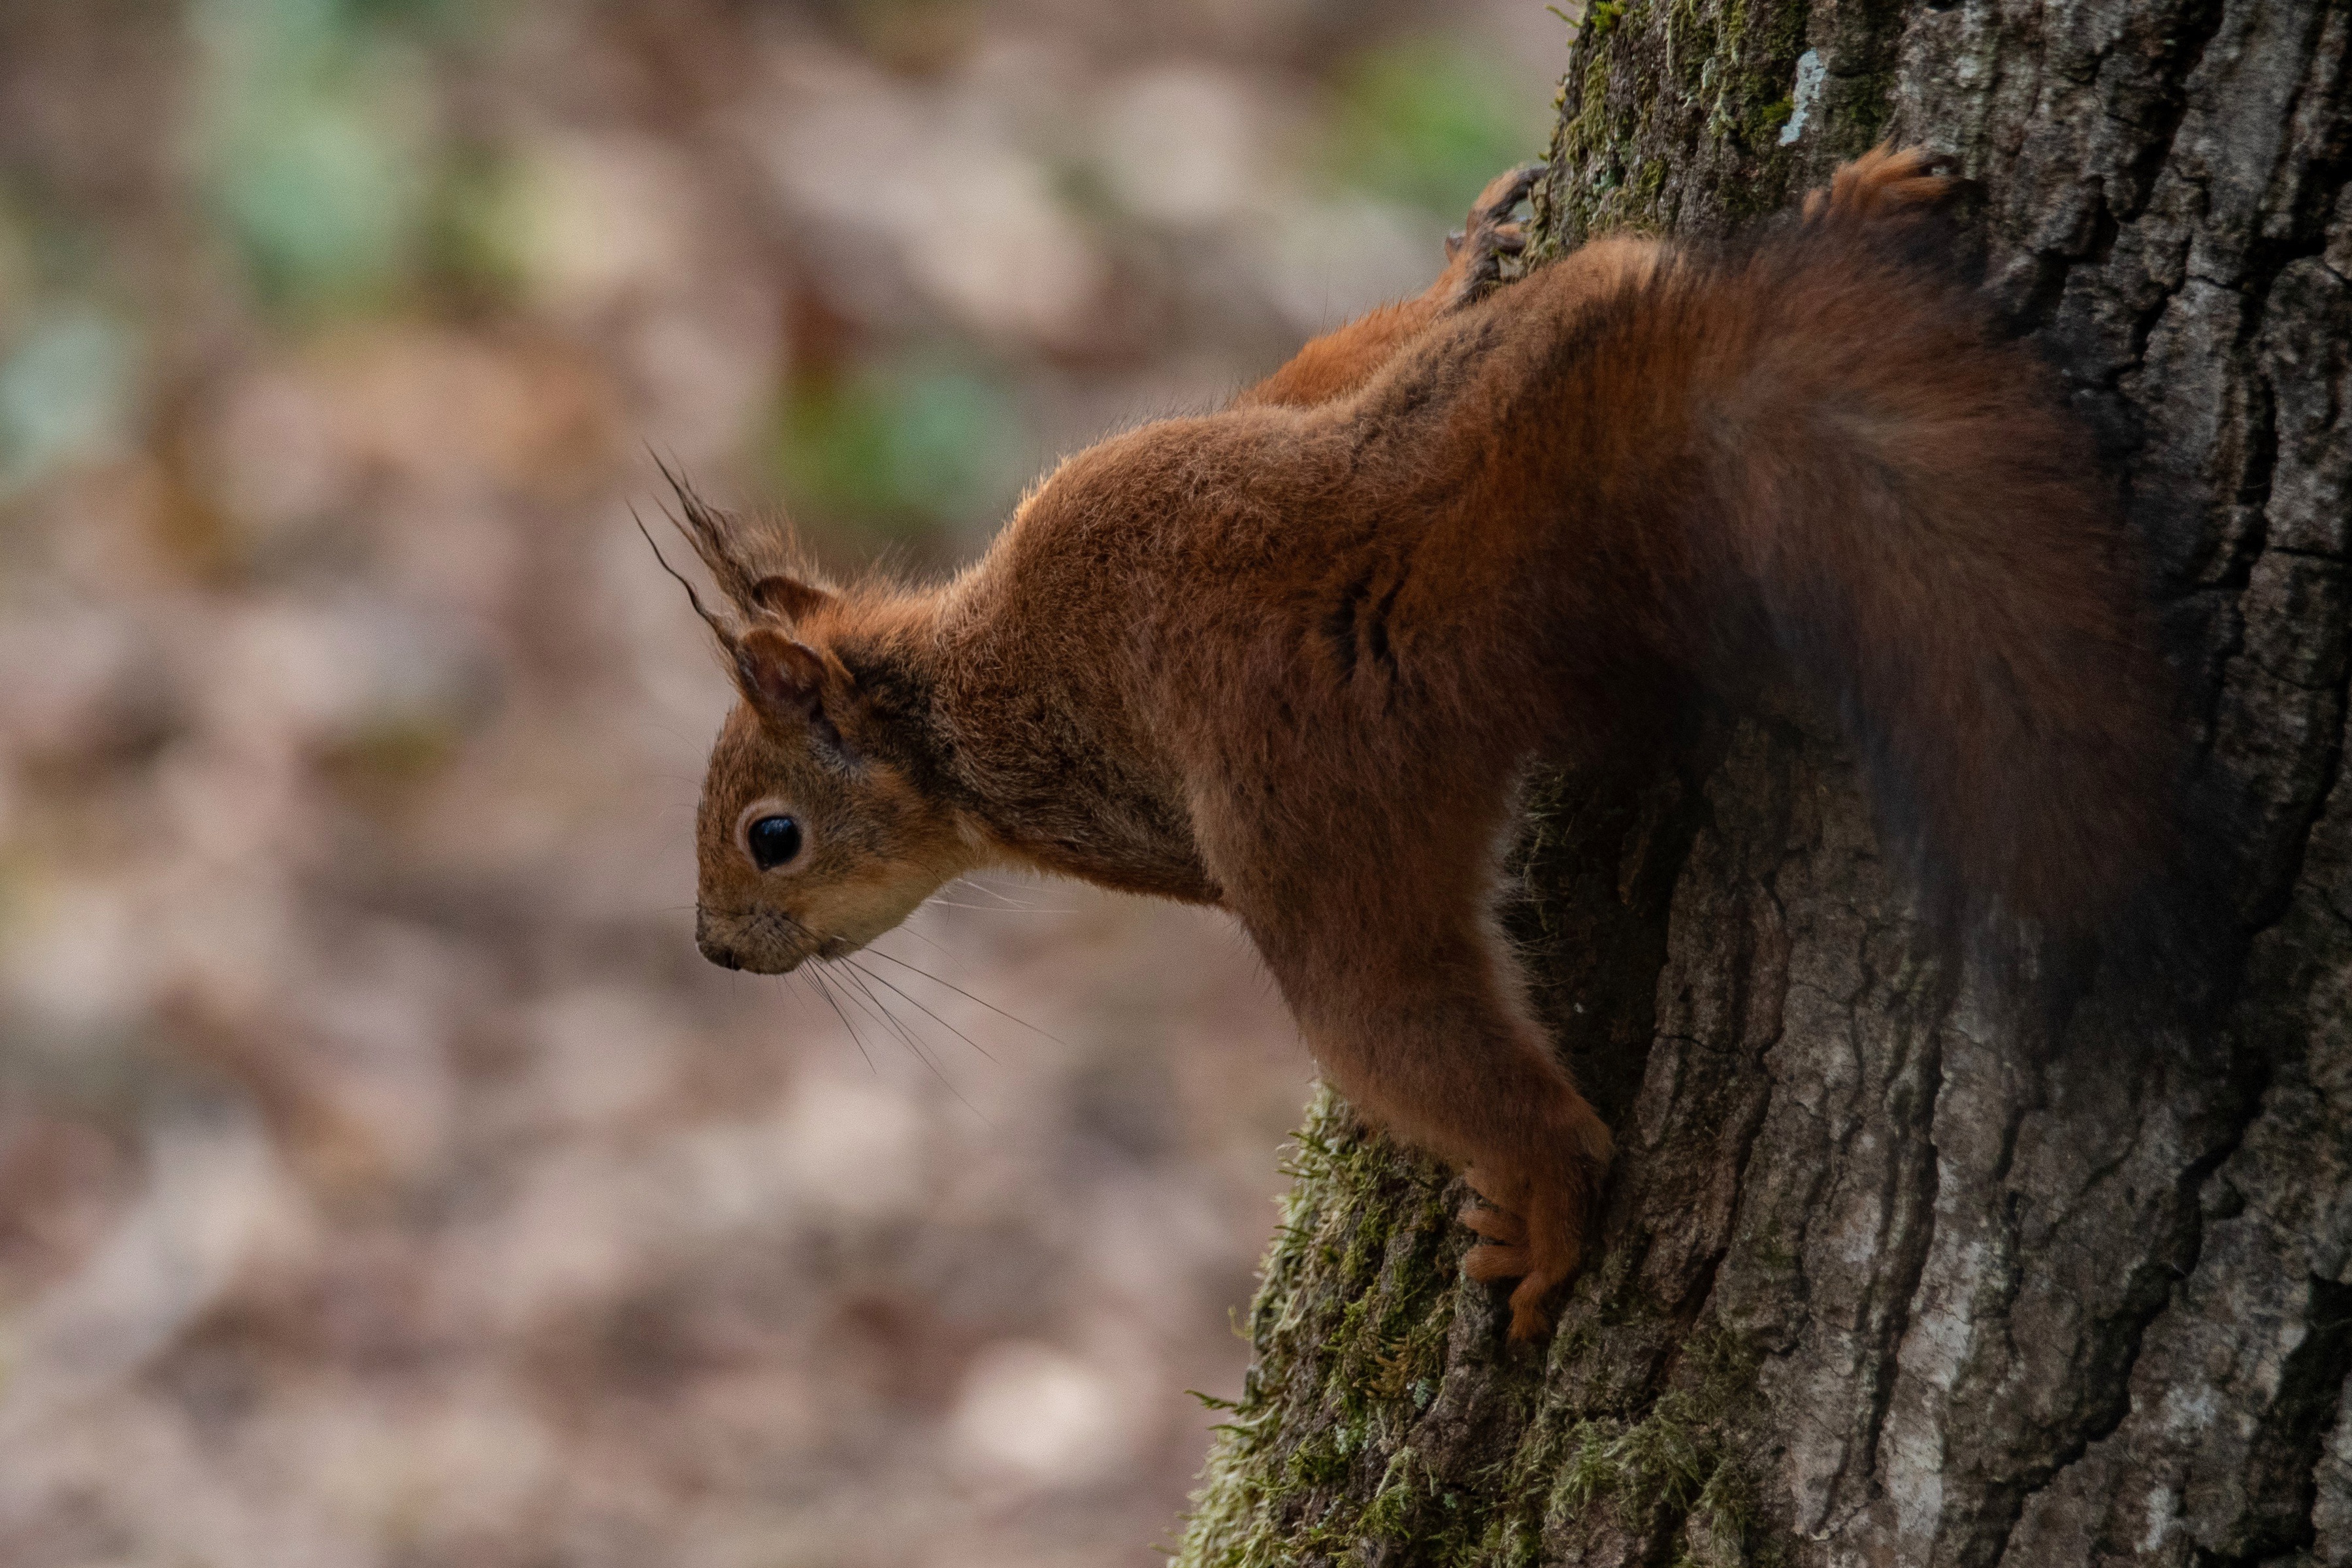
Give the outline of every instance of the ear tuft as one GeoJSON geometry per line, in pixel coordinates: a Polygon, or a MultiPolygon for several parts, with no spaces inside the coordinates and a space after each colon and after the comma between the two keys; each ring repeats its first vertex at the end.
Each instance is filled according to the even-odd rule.
{"type": "Polygon", "coordinates": [[[777,574],[761,577],[751,590],[751,598],[759,607],[788,621],[804,618],[834,598],[829,592],[789,575],[777,574]]]}
{"type": "Polygon", "coordinates": [[[709,504],[680,474],[656,459],[678,504],[679,513],[670,520],[688,541],[737,614],[746,621],[799,617],[832,597],[824,589],[809,582],[786,527],[761,520],[749,520],[709,504]]]}

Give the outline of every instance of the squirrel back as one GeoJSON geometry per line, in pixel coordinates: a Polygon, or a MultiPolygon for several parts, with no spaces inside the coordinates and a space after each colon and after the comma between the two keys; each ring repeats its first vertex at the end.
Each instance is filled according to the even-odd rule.
{"type": "Polygon", "coordinates": [[[1939,921],[2004,915],[2063,935],[2095,930],[2172,862],[2177,729],[2109,476],[2048,368],[1953,267],[1946,226],[1907,208],[1941,187],[1899,172],[1737,247],[1710,252],[1618,238],[1588,247],[1436,325],[1349,396],[1298,413],[1302,432],[1340,437],[1351,480],[1331,481],[1333,511],[1382,521],[1386,561],[1330,525],[1301,549],[1332,558],[1310,571],[1362,584],[1350,643],[1395,651],[1346,672],[1398,724],[1416,709],[1455,746],[1499,730],[1507,746],[1576,748],[1631,740],[1690,685],[1738,698],[1775,670],[1825,700],[1862,762],[1885,842],[1939,921]]]}

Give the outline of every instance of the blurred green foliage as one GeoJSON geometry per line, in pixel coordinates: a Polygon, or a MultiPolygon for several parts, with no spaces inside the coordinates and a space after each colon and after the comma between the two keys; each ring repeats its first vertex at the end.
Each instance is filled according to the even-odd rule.
{"type": "MultiPolygon", "coordinates": [[[[521,196],[514,160],[491,146],[450,137],[442,122],[436,51],[480,39],[505,5],[465,0],[188,0],[187,15],[200,68],[190,127],[207,215],[268,310],[299,321],[384,308],[425,287],[457,302],[508,297],[520,287],[521,196]]],[[[103,223],[46,203],[37,182],[16,174],[0,193],[0,500],[23,489],[58,465],[97,454],[122,437],[136,413],[143,351],[140,329],[107,300],[110,268],[103,223]]]]}
{"type": "Polygon", "coordinates": [[[205,65],[201,131],[210,205],[265,304],[299,317],[378,308],[424,276],[486,265],[499,248],[488,241],[480,152],[451,150],[440,121],[430,47],[461,41],[499,7],[436,0],[192,0],[191,21],[205,65]]]}
{"type": "Polygon", "coordinates": [[[58,201],[28,170],[12,167],[0,175],[0,500],[9,500],[57,465],[100,455],[123,439],[135,410],[145,346],[135,321],[122,308],[119,279],[104,242],[104,228],[58,201]]]}
{"type": "Polygon", "coordinates": [[[1029,447],[1013,398],[1002,383],[969,363],[928,353],[883,358],[801,378],[783,398],[773,451],[778,479],[791,499],[831,518],[893,531],[910,532],[979,518],[1003,505],[1025,476],[1022,466],[1029,447]]]}
{"type": "MultiPolygon", "coordinates": [[[[184,0],[198,71],[190,136],[207,213],[266,312],[295,326],[421,303],[432,310],[511,300],[523,293],[530,192],[517,154],[452,124],[444,89],[453,58],[490,41],[506,0],[184,0]]],[[[801,374],[781,391],[770,453],[782,489],[814,512],[881,531],[915,532],[993,516],[1016,491],[1030,447],[1009,379],[966,355],[858,352],[839,366],[801,374]]],[[[1543,121],[1491,60],[1454,41],[1423,37],[1376,45],[1346,60],[1335,75],[1328,126],[1330,176],[1373,196],[1454,217],[1493,173],[1531,153],[1543,121]]],[[[0,278],[0,495],[60,461],[103,446],[130,418],[142,350],[131,326],[86,301],[88,269],[26,265],[16,287],[0,278]]],[[[924,63],[961,37],[977,13],[969,0],[834,0],[827,9],[870,50],[906,67],[924,63]]],[[[23,250],[38,226],[11,225],[23,250]]]]}
{"type": "Polygon", "coordinates": [[[465,142],[449,147],[441,157],[425,216],[422,240],[426,280],[462,305],[509,300],[524,292],[528,270],[523,244],[530,195],[523,165],[516,156],[490,143],[465,142]]]}
{"type": "Polygon", "coordinates": [[[88,304],[62,304],[37,310],[14,333],[0,364],[0,499],[26,486],[56,463],[92,454],[121,433],[134,393],[139,345],[130,327],[88,304]]]}
{"type": "Polygon", "coordinates": [[[1336,79],[1338,100],[1328,137],[1334,173],[1342,180],[1379,197],[1418,206],[1443,217],[1457,219],[1487,180],[1503,169],[1540,154],[1549,118],[1491,58],[1451,40],[1423,38],[1375,46],[1344,64],[1336,79]]]}

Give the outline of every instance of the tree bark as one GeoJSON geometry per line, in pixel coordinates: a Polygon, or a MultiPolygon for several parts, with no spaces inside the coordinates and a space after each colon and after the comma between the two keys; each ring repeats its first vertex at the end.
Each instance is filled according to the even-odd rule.
{"type": "Polygon", "coordinates": [[[2070,990],[2050,954],[2023,967],[1950,955],[1914,922],[1830,726],[1805,713],[1730,714],[1671,773],[1543,781],[1531,797],[1516,921],[1565,1050],[1621,1134],[1600,1259],[1575,1288],[1549,1347],[1513,1352],[1497,1292],[1460,1279],[1459,1187],[1319,1098],[1297,1139],[1294,1188],[1249,1321],[1255,1365],[1216,1442],[1178,1561],[1192,1566],[1285,1563],[2352,1564],[2352,785],[2341,784],[2352,499],[2352,8],[2319,0],[1633,1],[1591,4],[1574,37],[1539,227],[1552,249],[1619,225],[1706,237],[1761,216],[1886,134],[1946,153],[1978,187],[1968,218],[2000,306],[2046,344],[2116,459],[2157,585],[2227,862],[2210,981],[2192,1011],[2105,968],[2070,990]]]}

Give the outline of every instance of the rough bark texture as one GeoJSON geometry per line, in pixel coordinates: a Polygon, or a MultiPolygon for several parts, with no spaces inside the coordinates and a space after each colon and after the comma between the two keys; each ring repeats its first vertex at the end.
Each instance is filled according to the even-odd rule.
{"type": "Polygon", "coordinates": [[[1879,861],[1848,758],[1806,715],[1731,715],[1675,777],[1547,780],[1531,804],[1519,922],[1566,1049],[1622,1134],[1601,1264],[1579,1283],[1548,1349],[1512,1354],[1495,1293],[1460,1280],[1453,1186],[1322,1100],[1299,1136],[1295,1188],[1250,1321],[1256,1363],[1214,1449],[1182,1563],[2352,1563],[2352,785],[2341,784],[2352,499],[2352,8],[2309,0],[2002,0],[1956,5],[1631,0],[1592,4],[1573,41],[1541,226],[1554,247],[1615,225],[1713,235],[1769,210],[1888,132],[1948,153],[1982,189],[1970,216],[2001,303],[2051,348],[2124,471],[2178,658],[2231,861],[2216,987],[2194,1019],[2104,972],[2084,994],[2049,976],[1938,955],[1879,861]]]}

